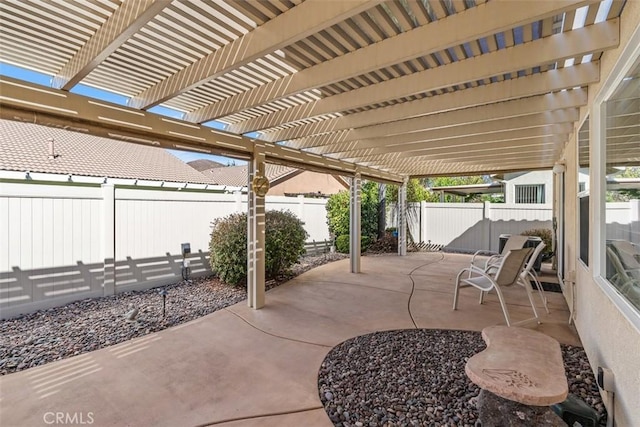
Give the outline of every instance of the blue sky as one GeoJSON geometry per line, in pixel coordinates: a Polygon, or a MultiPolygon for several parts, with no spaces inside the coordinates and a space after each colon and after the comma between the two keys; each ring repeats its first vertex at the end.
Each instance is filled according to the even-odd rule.
{"type": "MultiPolygon", "coordinates": [[[[0,62],[0,75],[7,76],[49,87],[51,87],[52,76],[35,71],[29,70],[0,62]]],[[[71,88],[71,92],[85,96],[121,105],[127,105],[128,97],[88,86],[79,84],[71,88]]],[[[209,159],[226,165],[229,164],[244,165],[247,161],[197,152],[188,152],[180,150],[166,150],[185,162],[200,159],[209,159]]],[[[154,106],[147,111],[157,114],[178,119],[182,118],[183,112],[173,109],[161,106],[154,106]]],[[[211,121],[203,125],[218,129],[224,129],[224,125],[219,122],[211,121]]]]}

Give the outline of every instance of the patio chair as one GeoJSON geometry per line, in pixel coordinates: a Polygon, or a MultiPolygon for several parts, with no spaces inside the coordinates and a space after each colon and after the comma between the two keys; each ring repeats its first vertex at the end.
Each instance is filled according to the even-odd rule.
{"type": "Polygon", "coordinates": [[[624,269],[629,276],[634,279],[640,281],[640,248],[632,242],[625,240],[613,240],[608,242],[608,245],[612,247],[615,253],[619,259],[624,269]]]}
{"type": "Polygon", "coordinates": [[[483,250],[479,250],[474,253],[471,260],[470,268],[474,269],[476,268],[486,272],[493,267],[496,268],[501,262],[503,257],[511,250],[518,249],[522,249],[529,239],[529,236],[517,235],[511,235],[507,240],[501,252],[499,253],[493,251],[483,250]],[[481,257],[485,257],[489,255],[486,259],[481,257]]]}
{"type": "MultiPolygon", "coordinates": [[[[547,303],[547,299],[542,286],[537,276],[537,274],[534,268],[537,258],[546,246],[545,242],[541,242],[536,247],[529,258],[524,269],[520,275],[520,284],[523,285],[528,293],[532,292],[532,287],[531,282],[535,283],[537,289],[544,307],[547,314],[549,314],[547,303]]],[[[533,306],[536,319],[538,316],[534,306],[533,306]]]]}
{"type": "Polygon", "coordinates": [[[608,279],[619,291],[623,295],[633,304],[638,307],[640,307],[640,280],[632,276],[619,257],[611,247],[606,247],[606,253],[615,271],[615,273],[608,279]]]}
{"type": "MultiPolygon", "coordinates": [[[[513,285],[519,281],[525,264],[532,252],[534,248],[522,248],[520,249],[509,250],[503,258],[495,273],[487,272],[481,270],[476,267],[470,267],[464,268],[457,274],[454,293],[453,309],[456,310],[458,301],[459,291],[461,287],[471,286],[480,290],[480,305],[483,301],[484,293],[495,289],[508,327],[512,325],[501,288],[513,285]],[[467,274],[471,277],[462,277],[467,274]]],[[[537,320],[537,316],[531,296],[531,291],[527,294],[537,320]]],[[[533,319],[527,319],[527,322],[533,319]]]]}

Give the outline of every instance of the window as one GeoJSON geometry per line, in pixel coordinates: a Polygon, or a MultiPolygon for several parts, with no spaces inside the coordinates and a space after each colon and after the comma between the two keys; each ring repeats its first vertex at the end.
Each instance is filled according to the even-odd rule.
{"type": "Polygon", "coordinates": [[[545,184],[536,184],[534,185],[515,185],[515,203],[545,203],[545,184]]]}
{"type": "Polygon", "coordinates": [[[640,133],[640,59],[637,59],[632,69],[620,83],[611,96],[604,104],[606,122],[605,157],[605,171],[601,174],[604,181],[605,226],[604,230],[605,238],[604,247],[605,277],[622,296],[634,307],[640,311],[640,141],[638,137],[640,133]]]}
{"type": "Polygon", "coordinates": [[[578,171],[578,218],[577,218],[579,229],[579,257],[587,266],[589,263],[590,226],[589,221],[589,195],[588,191],[589,185],[590,163],[589,144],[589,127],[590,125],[588,116],[583,123],[578,133],[578,162],[579,166],[578,171]]]}

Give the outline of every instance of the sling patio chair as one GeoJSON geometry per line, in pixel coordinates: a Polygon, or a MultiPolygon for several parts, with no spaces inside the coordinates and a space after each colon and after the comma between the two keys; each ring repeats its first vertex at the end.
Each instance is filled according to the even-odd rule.
{"type": "Polygon", "coordinates": [[[623,263],[617,253],[611,247],[607,246],[606,251],[608,257],[615,271],[615,273],[608,279],[619,291],[623,295],[634,305],[640,309],[640,280],[633,276],[623,263]]]}
{"type": "Polygon", "coordinates": [[[529,239],[529,236],[517,235],[511,235],[507,240],[501,252],[499,253],[493,251],[483,250],[479,250],[474,253],[471,260],[470,267],[472,269],[478,269],[485,272],[493,268],[494,270],[501,262],[503,257],[511,250],[518,249],[522,249],[529,239]]]}
{"type": "Polygon", "coordinates": [[[640,247],[637,245],[627,240],[611,240],[607,242],[607,246],[611,247],[613,251],[618,257],[624,269],[629,276],[635,280],[640,281],[640,247]]]}
{"type": "MultiPolygon", "coordinates": [[[[470,267],[464,268],[457,274],[454,293],[453,309],[457,310],[458,297],[460,288],[470,286],[474,287],[480,290],[480,304],[483,304],[484,293],[495,289],[508,327],[512,325],[509,314],[501,288],[513,285],[520,281],[525,264],[532,252],[534,248],[523,248],[519,249],[510,250],[502,259],[499,266],[496,266],[496,273],[483,271],[475,267],[470,267]]],[[[528,297],[537,319],[537,315],[531,295],[531,292],[527,292],[528,297]]],[[[530,321],[532,318],[518,323],[518,324],[530,321]]]]}
{"type": "MultiPolygon", "coordinates": [[[[520,276],[520,284],[524,286],[527,292],[531,292],[532,282],[534,283],[537,289],[544,307],[547,314],[549,314],[547,303],[547,299],[540,281],[534,268],[537,258],[546,246],[546,245],[543,241],[536,246],[520,276]]],[[[535,307],[533,307],[536,318],[538,317],[535,307]]]]}

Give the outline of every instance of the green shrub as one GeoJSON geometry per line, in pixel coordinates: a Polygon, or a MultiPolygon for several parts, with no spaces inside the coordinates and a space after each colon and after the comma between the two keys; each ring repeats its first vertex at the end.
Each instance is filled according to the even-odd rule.
{"type": "Polygon", "coordinates": [[[541,238],[546,245],[543,251],[543,255],[547,257],[553,254],[553,234],[551,229],[540,228],[542,229],[532,229],[526,230],[520,233],[521,235],[530,236],[536,236],[541,238]]]}
{"type": "Polygon", "coordinates": [[[303,227],[304,223],[292,213],[288,211],[268,211],[266,214],[266,232],[265,243],[266,247],[265,272],[267,278],[274,278],[284,273],[299,260],[300,256],[304,254],[305,250],[304,246],[306,240],[309,236],[303,227]]]}
{"type": "MultiPolygon", "coordinates": [[[[350,203],[348,191],[342,191],[331,196],[328,200],[326,205],[327,215],[327,222],[330,233],[335,236],[348,235],[350,231],[349,229],[350,217],[350,203]]],[[[361,191],[361,235],[366,236],[376,236],[378,231],[378,183],[368,181],[363,183],[361,191]]]]}
{"type": "Polygon", "coordinates": [[[335,243],[336,249],[337,252],[342,253],[349,253],[350,247],[349,236],[348,234],[346,235],[339,235],[336,239],[335,243]]]}
{"type": "Polygon", "coordinates": [[[239,285],[246,282],[247,272],[247,213],[235,213],[226,217],[217,219],[212,223],[213,227],[210,240],[210,260],[211,268],[223,282],[235,285],[239,285]]]}
{"type": "MultiPolygon", "coordinates": [[[[243,285],[247,278],[247,213],[236,213],[214,221],[210,242],[210,262],[212,269],[223,282],[234,285],[243,285]]],[[[304,252],[304,244],[308,235],[303,227],[303,223],[292,213],[280,211],[267,211],[265,217],[265,275],[268,280],[286,272],[299,258],[304,252]]]]}
{"type": "Polygon", "coordinates": [[[365,252],[371,244],[373,239],[371,237],[367,236],[361,236],[361,252],[365,252]]]}
{"type": "MultiPolygon", "coordinates": [[[[350,248],[349,235],[341,235],[336,238],[335,247],[336,245],[336,251],[340,253],[350,253],[350,248]]],[[[372,238],[368,236],[361,236],[361,252],[365,252],[372,242],[372,238]]]]}

